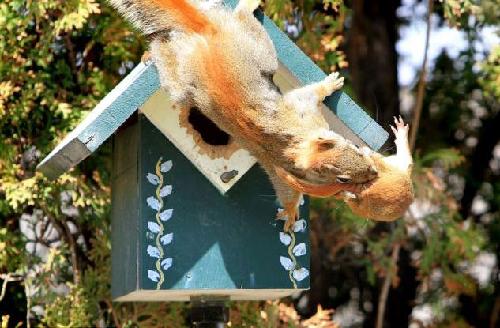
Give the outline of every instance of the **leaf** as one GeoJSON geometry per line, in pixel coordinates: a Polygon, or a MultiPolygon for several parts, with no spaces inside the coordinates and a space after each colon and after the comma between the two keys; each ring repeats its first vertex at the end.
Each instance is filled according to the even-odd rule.
{"type": "Polygon", "coordinates": [[[297,233],[298,232],[304,232],[306,228],[306,221],[302,219],[297,221],[296,221],[293,228],[293,231],[297,233]]]}
{"type": "Polygon", "coordinates": [[[291,237],[287,234],[283,232],[280,232],[279,237],[280,235],[280,240],[283,244],[287,246],[289,245],[291,241],[291,237]]]}
{"type": "Polygon", "coordinates": [[[150,183],[154,185],[158,185],[160,183],[160,179],[156,174],[148,173],[146,177],[149,182],[150,183]]]}
{"type": "Polygon", "coordinates": [[[160,258],[160,252],[158,248],[150,245],[148,245],[147,250],[148,255],[155,258],[160,258]]]}
{"type": "Polygon", "coordinates": [[[309,276],[309,270],[308,270],[305,268],[301,268],[297,270],[294,270],[292,274],[295,280],[300,282],[301,281],[309,276]]]}
{"type": "Polygon", "coordinates": [[[171,170],[171,169],[173,165],[172,161],[170,160],[167,161],[161,164],[160,169],[161,172],[165,173],[171,170]]]}
{"type": "Polygon", "coordinates": [[[147,198],[147,202],[148,206],[157,211],[160,210],[160,202],[154,197],[152,196],[147,198]]]}
{"type": "Polygon", "coordinates": [[[160,195],[161,197],[165,197],[171,194],[172,192],[172,187],[171,185],[167,185],[163,187],[162,187],[160,191],[160,195]]]}
{"type": "Polygon", "coordinates": [[[171,258],[167,258],[161,261],[161,266],[163,269],[164,270],[168,270],[172,265],[173,259],[171,258]]]}
{"type": "Polygon", "coordinates": [[[161,229],[160,225],[155,222],[149,221],[148,224],[148,228],[151,232],[155,233],[159,233],[161,229]]]}
{"type": "Polygon", "coordinates": [[[293,248],[293,254],[296,256],[302,256],[306,254],[306,247],[305,243],[301,243],[297,245],[293,248]]]}
{"type": "Polygon", "coordinates": [[[293,264],[292,260],[287,257],[280,256],[280,261],[281,265],[285,268],[285,270],[289,271],[293,269],[294,268],[294,264],[293,264]]]}
{"type": "Polygon", "coordinates": [[[430,167],[435,163],[433,162],[439,162],[444,168],[448,170],[454,168],[458,166],[464,162],[465,158],[460,152],[459,150],[451,148],[441,148],[443,149],[438,149],[428,153],[420,159],[423,166],[430,167]]]}
{"type": "Polygon", "coordinates": [[[148,270],[148,278],[154,282],[158,282],[160,277],[160,274],[157,272],[152,270],[148,270]]]}
{"type": "Polygon", "coordinates": [[[169,220],[170,219],[171,219],[173,213],[173,209],[168,209],[160,213],[160,220],[164,222],[169,220]]]}
{"type": "Polygon", "coordinates": [[[161,237],[160,240],[162,244],[163,245],[167,245],[171,243],[173,239],[173,233],[168,233],[170,234],[167,234],[161,237]]]}

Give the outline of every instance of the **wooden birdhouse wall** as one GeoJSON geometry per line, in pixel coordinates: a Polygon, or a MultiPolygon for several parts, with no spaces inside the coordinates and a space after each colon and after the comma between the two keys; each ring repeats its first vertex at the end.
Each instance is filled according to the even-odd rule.
{"type": "Polygon", "coordinates": [[[142,114],[136,123],[122,130],[115,136],[113,179],[112,293],[114,298],[121,301],[162,300],[187,300],[191,297],[210,294],[230,297],[234,299],[268,299],[288,295],[296,290],[309,288],[309,246],[307,218],[307,203],[301,207],[301,218],[292,235],[283,233],[283,222],[275,220],[278,207],[274,191],[261,167],[254,166],[224,195],[142,114]]]}

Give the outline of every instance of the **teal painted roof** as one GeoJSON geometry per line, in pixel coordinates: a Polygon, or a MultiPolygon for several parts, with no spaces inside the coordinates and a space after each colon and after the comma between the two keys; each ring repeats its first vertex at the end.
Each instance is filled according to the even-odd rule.
{"type": "MultiPolygon", "coordinates": [[[[38,165],[38,169],[50,178],[55,178],[80,162],[92,153],[105,141],[155,92],[160,88],[159,78],[155,65],[140,63],[128,76],[117,85],[75,129],[38,165]]],[[[259,12],[257,16],[270,36],[275,46],[279,60],[301,84],[306,85],[323,80],[327,75],[306,55],[267,17],[259,12]]],[[[337,92],[326,99],[325,103],[343,123],[364,141],[371,149],[377,150],[384,144],[388,137],[388,133],[366,113],[346,94],[342,92],[337,92]]],[[[238,0],[225,0],[226,4],[234,8],[238,0]]]]}

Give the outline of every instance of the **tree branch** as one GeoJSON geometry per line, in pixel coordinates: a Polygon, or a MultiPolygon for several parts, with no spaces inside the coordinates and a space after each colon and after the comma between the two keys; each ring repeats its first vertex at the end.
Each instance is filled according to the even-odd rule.
{"type": "Polygon", "coordinates": [[[417,93],[415,106],[413,112],[412,127],[409,140],[410,144],[410,149],[413,151],[415,147],[415,144],[421,116],[425,91],[427,70],[428,54],[429,45],[431,29],[431,22],[433,6],[433,0],[428,0],[428,8],[427,23],[424,56],[420,75],[417,89],[417,93]]]}
{"type": "Polygon", "coordinates": [[[483,126],[479,133],[477,145],[470,157],[471,165],[469,171],[471,175],[467,177],[461,202],[460,211],[463,219],[465,219],[469,216],[473,200],[482,184],[485,178],[487,170],[488,170],[490,161],[493,156],[493,150],[500,140],[500,111],[498,111],[494,116],[487,120],[483,121],[483,126]]]}
{"type": "Polygon", "coordinates": [[[70,249],[71,255],[71,263],[73,271],[73,282],[78,285],[80,281],[80,273],[77,252],[77,246],[72,234],[68,226],[64,223],[60,222],[50,215],[46,208],[42,207],[42,209],[47,217],[58,233],[61,239],[63,239],[68,245],[70,249]]]}
{"type": "Polygon", "coordinates": [[[401,246],[399,242],[396,242],[393,246],[392,250],[391,259],[391,265],[385,277],[378,303],[377,316],[376,328],[382,328],[384,320],[386,304],[393,275],[397,270],[397,263],[399,258],[399,254],[401,246]]]}
{"type": "Polygon", "coordinates": [[[1,303],[6,294],[7,288],[7,286],[9,282],[20,281],[24,280],[24,276],[10,273],[6,273],[8,274],[0,274],[0,279],[4,280],[3,281],[0,293],[0,301],[1,303]]]}
{"type": "MultiPolygon", "coordinates": [[[[429,43],[430,39],[432,11],[433,11],[433,0],[428,0],[428,6],[427,21],[424,57],[423,61],[417,89],[417,93],[415,106],[413,112],[412,126],[409,143],[410,143],[410,149],[413,151],[415,147],[416,138],[419,126],[425,92],[429,43]]],[[[393,274],[397,271],[397,264],[401,246],[399,242],[397,242],[392,246],[391,263],[390,268],[385,277],[379,298],[377,314],[376,328],[382,328],[384,321],[386,305],[393,274]]]]}

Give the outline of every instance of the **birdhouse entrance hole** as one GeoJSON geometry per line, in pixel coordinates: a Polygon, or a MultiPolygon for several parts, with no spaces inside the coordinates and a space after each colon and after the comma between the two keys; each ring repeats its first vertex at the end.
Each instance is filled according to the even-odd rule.
{"type": "Polygon", "coordinates": [[[195,143],[198,147],[199,153],[208,155],[212,159],[222,158],[226,159],[230,158],[233,153],[240,148],[236,145],[230,135],[223,131],[197,108],[192,106],[191,108],[180,111],[179,120],[180,126],[186,129],[187,134],[192,136],[195,143]]]}
{"type": "Polygon", "coordinates": [[[225,132],[220,129],[207,117],[196,107],[192,107],[189,111],[188,118],[188,122],[191,124],[192,128],[198,132],[201,138],[206,144],[214,146],[227,146],[230,140],[230,136],[225,132]]]}

